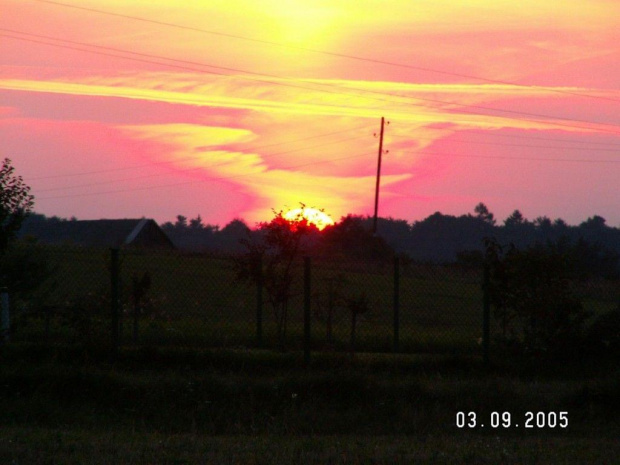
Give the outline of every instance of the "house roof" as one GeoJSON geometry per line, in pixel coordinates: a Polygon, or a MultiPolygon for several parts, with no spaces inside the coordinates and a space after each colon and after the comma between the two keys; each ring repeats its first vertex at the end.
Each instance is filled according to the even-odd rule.
{"type": "Polygon", "coordinates": [[[158,245],[173,248],[172,243],[165,233],[161,230],[155,221],[151,219],[141,218],[143,219],[107,219],[97,220],[63,221],[51,224],[47,224],[44,228],[33,233],[41,242],[57,244],[62,243],[69,243],[77,245],[93,247],[121,247],[139,243],[143,245],[158,245]],[[144,235],[140,241],[135,240],[144,235]]]}

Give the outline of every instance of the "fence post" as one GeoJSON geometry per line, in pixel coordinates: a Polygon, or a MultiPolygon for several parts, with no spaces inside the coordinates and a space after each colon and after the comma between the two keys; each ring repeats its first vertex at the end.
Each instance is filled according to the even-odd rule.
{"type": "Polygon", "coordinates": [[[483,273],[483,328],[482,344],[483,348],[483,360],[485,364],[489,364],[489,354],[490,332],[490,272],[489,265],[485,262],[483,273]]]}
{"type": "Polygon", "coordinates": [[[400,261],[398,256],[394,256],[394,273],[393,277],[394,281],[393,296],[393,350],[396,354],[399,350],[399,331],[400,327],[399,316],[400,303],[399,299],[400,295],[400,261]]]}
{"type": "Polygon", "coordinates": [[[111,255],[110,277],[111,281],[111,329],[112,345],[114,350],[118,349],[119,341],[119,295],[120,291],[119,280],[119,249],[115,248],[110,249],[111,255]]]}
{"type": "Polygon", "coordinates": [[[132,278],[132,289],[134,302],[133,317],[133,343],[136,344],[138,343],[139,326],[139,316],[141,300],[141,294],[140,283],[136,274],[132,278]]]}
{"type": "Polygon", "coordinates": [[[304,257],[304,337],[303,341],[304,351],[304,362],[307,367],[310,362],[310,352],[311,330],[311,261],[310,257],[304,257]]]}
{"type": "Polygon", "coordinates": [[[256,291],[257,291],[256,298],[256,331],[257,345],[260,349],[263,344],[263,333],[262,329],[263,317],[262,315],[263,311],[263,281],[262,258],[263,257],[259,256],[256,263],[256,273],[257,278],[256,282],[257,286],[256,291]]]}
{"type": "Polygon", "coordinates": [[[1,342],[6,343],[10,342],[10,317],[9,300],[9,296],[8,291],[6,287],[2,287],[0,290],[1,319],[1,324],[0,328],[1,336],[1,342]]]}
{"type": "Polygon", "coordinates": [[[45,338],[45,343],[49,343],[50,339],[51,323],[51,312],[53,311],[52,307],[48,306],[45,306],[44,309],[45,314],[44,314],[45,338]]]}

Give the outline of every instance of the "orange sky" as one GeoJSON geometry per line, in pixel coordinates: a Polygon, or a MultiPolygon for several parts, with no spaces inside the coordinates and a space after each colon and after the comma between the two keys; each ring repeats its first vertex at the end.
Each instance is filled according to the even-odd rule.
{"type": "Polygon", "coordinates": [[[417,221],[436,211],[463,215],[482,200],[502,220],[518,207],[528,219],[544,215],[577,223],[597,213],[617,227],[620,223],[618,180],[620,172],[620,3],[614,0],[430,1],[241,0],[176,2],[160,0],[0,0],[0,137],[3,157],[9,157],[34,192],[37,212],[82,218],[153,217],[163,223],[181,214],[222,225],[239,216],[251,223],[271,218],[271,211],[303,204],[323,209],[336,219],[347,213],[372,214],[380,117],[391,121],[386,129],[379,214],[417,221]]]}

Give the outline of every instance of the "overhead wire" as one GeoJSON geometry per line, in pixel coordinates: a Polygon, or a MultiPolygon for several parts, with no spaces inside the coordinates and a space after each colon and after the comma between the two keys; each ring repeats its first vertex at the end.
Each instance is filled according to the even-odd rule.
{"type": "MultiPolygon", "coordinates": [[[[38,189],[38,192],[46,192],[79,188],[82,187],[88,187],[96,185],[103,185],[126,181],[131,181],[168,175],[173,174],[184,174],[192,172],[197,172],[211,169],[223,166],[229,165],[231,161],[221,161],[223,162],[212,164],[207,164],[190,168],[176,168],[173,173],[169,172],[162,172],[116,179],[105,181],[93,182],[82,184],[52,188],[38,189]]],[[[258,163],[262,164],[267,161],[271,161],[273,157],[284,155],[306,150],[311,150],[317,148],[363,138],[358,136],[308,147],[304,147],[300,148],[262,156],[258,163]]],[[[173,160],[165,163],[177,163],[181,161],[194,160],[204,158],[201,156],[196,157],[190,157],[173,160]]],[[[252,153],[243,155],[252,155],[252,153]]]]}
{"type": "Polygon", "coordinates": [[[599,159],[585,158],[578,159],[572,158],[561,158],[539,157],[504,156],[490,155],[460,154],[442,152],[428,151],[423,150],[416,152],[405,151],[402,153],[411,154],[417,154],[439,156],[462,158],[476,158],[491,159],[506,160],[529,161],[559,162],[576,163],[607,164],[616,164],[620,163],[620,160],[599,159]]]}
{"type": "MultiPolygon", "coordinates": [[[[250,79],[246,76],[231,76],[230,74],[193,68],[197,66],[268,77],[278,81],[257,81],[275,85],[282,85],[316,91],[347,95],[342,91],[343,87],[305,80],[301,82],[308,82],[315,86],[334,87],[340,90],[331,92],[325,89],[309,88],[280,81],[288,79],[280,76],[254,72],[250,71],[176,59],[90,44],[71,41],[17,31],[2,29],[17,34],[21,34],[83,46],[109,50],[135,56],[124,56],[73,47],[3,34],[3,36],[53,46],[71,49],[82,52],[111,56],[112,57],[212,74],[227,77],[234,77],[250,79]],[[191,64],[191,67],[134,58],[140,56],[161,60],[171,61],[179,63],[191,64]]],[[[618,127],[614,124],[532,113],[459,103],[436,99],[431,99],[407,96],[384,92],[361,89],[355,91],[377,94],[409,100],[417,100],[435,103],[507,113],[566,121],[580,122],[595,125],[618,127]]],[[[320,53],[393,66],[398,66],[448,75],[500,84],[529,88],[542,88],[538,86],[530,86],[504,81],[490,79],[469,75],[445,72],[402,64],[382,61],[324,51],[308,49],[293,46],[293,47],[316,53],[320,53]]],[[[620,160],[570,159],[527,157],[514,157],[448,154],[443,153],[419,151],[412,153],[443,156],[538,161],[593,163],[618,163],[620,160]]],[[[274,42],[258,40],[227,34],[218,34],[214,32],[135,17],[113,13],[46,0],[33,0],[43,3],[55,4],[80,9],[145,21],[163,25],[188,29],[246,40],[251,40],[281,46],[288,46],[274,42]]],[[[552,121],[544,121],[495,115],[489,115],[466,111],[462,113],[509,119],[531,121],[563,127],[592,130],[614,134],[620,134],[616,131],[606,131],[601,128],[597,128],[563,124],[552,121]]],[[[208,180],[204,178],[198,181],[194,181],[138,188],[42,198],[41,200],[89,195],[99,195],[111,193],[151,189],[200,182],[208,180]]],[[[288,169],[360,157],[364,154],[319,161],[290,166],[278,169],[288,169]]],[[[548,91],[592,98],[601,98],[605,100],[620,101],[616,99],[555,89],[544,88],[548,91]]],[[[579,147],[554,147],[513,144],[486,143],[489,145],[499,145],[577,150],[579,147]]],[[[221,181],[251,175],[256,173],[247,173],[239,175],[224,177],[213,177],[209,180],[221,181]]],[[[560,139],[530,137],[534,139],[553,141],[560,141],[560,139]]],[[[132,168],[126,167],[112,170],[99,170],[99,172],[118,171],[132,168]]],[[[587,150],[606,151],[615,151],[612,149],[596,149],[590,148],[587,150]]],[[[510,137],[510,135],[484,133],[488,135],[510,137]]],[[[350,94],[359,97],[372,98],[366,95],[350,94]]],[[[381,99],[386,102],[403,104],[404,103],[381,99]]],[[[408,105],[425,106],[414,103],[407,103],[408,105]]],[[[467,143],[485,143],[481,142],[460,141],[467,143]]],[[[56,176],[33,178],[36,179],[50,178],[56,176]]],[[[96,174],[96,171],[80,174],[96,174]]],[[[198,169],[207,169],[211,167],[199,167],[198,169]]],[[[587,144],[595,144],[598,142],[592,141],[587,144]]],[[[345,85],[345,89],[353,90],[345,85]]]]}
{"type": "MultiPolygon", "coordinates": [[[[84,47],[91,47],[110,50],[131,55],[144,56],[161,60],[189,63],[193,65],[264,76],[277,79],[279,81],[267,81],[246,76],[237,76],[186,66],[157,62],[150,60],[80,48],[72,46],[19,37],[1,32],[0,36],[57,47],[129,60],[138,62],[161,65],[181,69],[207,73],[222,76],[253,80],[269,84],[340,95],[349,95],[387,102],[428,108],[428,106],[409,102],[398,102],[387,99],[343,92],[342,87],[331,84],[311,82],[312,85],[335,88],[340,90],[332,90],[312,87],[310,88],[282,81],[288,78],[234,68],[225,68],[214,65],[175,59],[156,55],[139,53],[126,50],[61,39],[2,28],[0,31],[9,31],[10,33],[36,37],[43,37],[48,40],[70,43],[84,47]]],[[[422,97],[414,97],[364,89],[358,89],[357,92],[361,92],[377,94],[409,100],[416,100],[460,107],[481,109],[481,110],[521,115],[529,118],[519,118],[501,115],[491,115],[469,111],[462,111],[462,113],[480,116],[490,116],[504,119],[535,122],[554,126],[588,130],[620,135],[620,127],[615,124],[549,115],[490,107],[422,97]],[[553,120],[565,121],[589,124],[595,126],[606,126],[618,129],[612,130],[596,127],[560,123],[556,121],[533,119],[528,117],[543,118],[549,118],[553,120]]],[[[354,108],[341,105],[327,105],[323,104],[319,106],[347,108],[354,108]]],[[[308,82],[306,79],[301,82],[308,82]]]]}
{"type": "MultiPolygon", "coordinates": [[[[209,181],[222,182],[254,175],[258,173],[245,173],[236,175],[204,178],[196,180],[165,184],[113,190],[85,193],[71,194],[39,198],[39,200],[48,200],[66,198],[73,198],[121,193],[133,192],[170,187],[175,187],[209,181]]],[[[515,157],[472,155],[465,155],[441,152],[427,151],[420,151],[418,152],[408,152],[411,154],[441,156],[463,158],[476,158],[527,161],[562,162],[587,163],[590,164],[619,164],[620,160],[582,159],[567,159],[551,158],[529,157],[515,157]]],[[[358,154],[349,156],[298,164],[277,168],[277,170],[286,170],[327,163],[364,157],[368,157],[370,154],[358,154]]]]}
{"type": "MultiPolygon", "coordinates": [[[[485,131],[483,132],[478,132],[474,135],[486,137],[492,137],[509,138],[522,140],[524,139],[539,140],[549,142],[557,142],[574,144],[591,145],[620,148],[620,144],[597,141],[590,141],[568,140],[559,138],[539,137],[529,134],[505,134],[492,131],[485,131]]],[[[460,131],[481,131],[478,129],[466,129],[460,131]]],[[[447,131],[450,129],[444,129],[447,131]]]]}
{"type": "MultiPolygon", "coordinates": [[[[502,146],[509,147],[534,148],[560,150],[584,150],[598,152],[608,152],[620,154],[620,146],[617,148],[603,148],[597,147],[593,148],[589,147],[577,147],[555,146],[534,145],[528,144],[515,144],[495,142],[475,141],[471,141],[460,139],[450,139],[450,142],[481,145],[502,146]]],[[[402,135],[390,135],[390,138],[416,140],[436,141],[436,138],[416,136],[413,138],[410,136],[402,135]]]]}
{"type": "MultiPolygon", "coordinates": [[[[204,178],[197,180],[186,181],[175,183],[152,186],[147,186],[136,188],[121,189],[117,190],[88,193],[73,194],[58,196],[38,198],[41,200],[46,200],[64,198],[70,198],[117,193],[130,192],[155,189],[185,185],[208,181],[225,181],[247,176],[255,175],[257,173],[247,173],[230,176],[212,177],[204,178]]],[[[368,156],[368,154],[358,155],[349,156],[336,158],[328,160],[323,160],[277,168],[277,170],[287,170],[320,164],[327,163],[368,156]]]]}
{"type": "MultiPolygon", "coordinates": [[[[190,161],[202,158],[202,156],[192,156],[188,157],[184,157],[173,160],[157,162],[151,162],[146,164],[134,165],[116,168],[67,173],[58,175],[53,175],[30,177],[27,179],[32,180],[50,179],[57,178],[72,177],[123,171],[141,168],[145,168],[155,166],[172,164],[183,161],[190,161]]],[[[276,143],[268,144],[252,147],[253,152],[264,149],[265,148],[308,140],[364,129],[366,125],[355,128],[319,134],[311,136],[276,143]]],[[[234,142],[227,144],[220,145],[243,145],[247,142],[234,142]]]]}
{"type": "MultiPolygon", "coordinates": [[[[389,61],[324,50],[317,49],[263,39],[253,38],[239,35],[183,25],[131,15],[107,11],[89,7],[79,6],[51,0],[33,0],[33,1],[100,14],[149,23],[174,28],[234,39],[297,50],[341,58],[395,67],[403,68],[461,78],[470,79],[497,84],[515,86],[526,88],[539,88],[543,86],[526,85],[506,80],[493,79],[471,74],[453,72],[408,64],[389,61]]],[[[587,98],[591,98],[616,102],[620,102],[617,98],[589,94],[561,89],[547,89],[552,92],[587,98]]]]}

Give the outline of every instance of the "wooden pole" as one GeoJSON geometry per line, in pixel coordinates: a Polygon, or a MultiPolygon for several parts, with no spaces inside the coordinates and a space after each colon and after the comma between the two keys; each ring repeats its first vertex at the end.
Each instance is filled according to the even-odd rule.
{"type": "Polygon", "coordinates": [[[385,119],[383,116],[381,119],[380,137],[379,141],[378,158],[375,194],[374,214],[373,225],[373,234],[376,234],[377,230],[378,207],[380,183],[381,165],[383,149],[383,143],[384,131],[385,119]]]}

